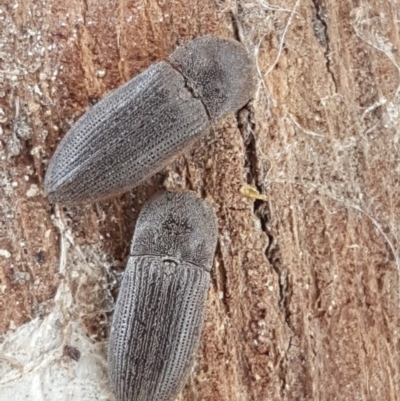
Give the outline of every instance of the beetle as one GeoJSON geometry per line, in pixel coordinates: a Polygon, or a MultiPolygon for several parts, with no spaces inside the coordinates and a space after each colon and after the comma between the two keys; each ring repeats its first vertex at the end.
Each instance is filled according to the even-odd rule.
{"type": "Polygon", "coordinates": [[[199,198],[190,192],[182,193],[167,192],[147,203],[140,212],[133,237],[130,253],[120,290],[114,314],[109,342],[108,363],[111,385],[117,401],[171,401],[183,387],[187,380],[192,368],[199,343],[204,317],[205,307],[217,237],[217,220],[214,210],[208,202],[199,198]]]}
{"type": "Polygon", "coordinates": [[[121,87],[109,94],[81,117],[63,138],[50,161],[45,178],[45,190],[52,202],[69,203],[97,200],[121,193],[138,185],[164,168],[205,133],[215,121],[227,114],[243,107],[251,98],[255,89],[255,69],[253,61],[243,45],[234,40],[210,36],[205,36],[194,39],[173,52],[167,60],[156,63],[121,87]]]}

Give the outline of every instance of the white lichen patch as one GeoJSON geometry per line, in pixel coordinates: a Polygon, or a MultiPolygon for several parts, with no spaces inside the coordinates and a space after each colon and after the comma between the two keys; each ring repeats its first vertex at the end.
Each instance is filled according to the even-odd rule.
{"type": "Polygon", "coordinates": [[[54,401],[75,400],[113,400],[108,390],[105,351],[105,344],[93,341],[85,335],[85,330],[79,322],[66,322],[64,313],[57,308],[44,319],[37,318],[29,323],[18,328],[15,332],[8,334],[1,347],[2,361],[0,368],[1,375],[0,384],[0,398],[4,400],[50,400],[54,401]],[[65,345],[72,347],[81,353],[78,362],[65,353],[65,345]]]}
{"type": "Polygon", "coordinates": [[[0,249],[0,257],[5,258],[7,259],[11,257],[11,254],[8,250],[4,249],[0,249]]]}
{"type": "Polygon", "coordinates": [[[39,188],[36,184],[32,184],[26,193],[26,196],[29,198],[37,196],[39,192],[39,188]]]}
{"type": "MultiPolygon", "coordinates": [[[[106,348],[106,342],[97,340],[95,335],[89,333],[83,322],[98,313],[103,317],[99,325],[108,326],[106,314],[112,311],[113,303],[108,282],[110,277],[109,264],[105,262],[106,256],[96,247],[82,249],[74,245],[73,237],[65,228],[62,219],[58,216],[53,220],[60,231],[61,239],[61,246],[59,272],[64,278],[61,283],[54,298],[54,308],[45,318],[37,317],[28,323],[8,332],[0,346],[0,400],[79,400],[83,401],[96,400],[114,400],[108,388],[106,348]],[[98,300],[106,309],[101,310],[95,305],[98,300]]],[[[0,256],[8,258],[12,255],[5,249],[0,250],[0,256]]]]}

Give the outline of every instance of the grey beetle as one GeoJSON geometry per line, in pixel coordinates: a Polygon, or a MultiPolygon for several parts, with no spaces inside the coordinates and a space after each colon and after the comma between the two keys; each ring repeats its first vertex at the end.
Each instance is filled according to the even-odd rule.
{"type": "Polygon", "coordinates": [[[215,212],[209,204],[192,193],[174,193],[168,192],[151,201],[144,206],[138,218],[126,270],[121,286],[112,324],[108,356],[109,374],[113,391],[118,401],[171,401],[183,387],[191,371],[201,335],[207,294],[210,281],[210,275],[217,239],[217,225],[215,212]]]}
{"type": "Polygon", "coordinates": [[[244,47],[238,41],[209,36],[204,36],[193,40],[173,53],[167,60],[154,64],[136,77],[108,95],[80,118],[61,141],[49,165],[45,179],[45,190],[53,202],[70,203],[99,199],[123,192],[138,185],[162,169],[178,155],[190,146],[205,132],[209,129],[212,122],[230,112],[238,110],[250,100],[255,89],[255,69],[252,60],[244,47]]]}

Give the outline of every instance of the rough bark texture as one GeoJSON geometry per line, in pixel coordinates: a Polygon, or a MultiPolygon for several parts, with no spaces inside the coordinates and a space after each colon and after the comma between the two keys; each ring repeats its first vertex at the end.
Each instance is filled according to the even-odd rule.
{"type": "MultiPolygon", "coordinates": [[[[196,401],[333,400],[396,400],[400,391],[399,263],[400,225],[399,141],[400,137],[400,32],[400,6],[399,1],[309,0],[268,3],[263,1],[175,0],[110,1],[0,0],[0,329],[9,343],[14,332],[34,319],[44,319],[58,303],[69,303],[59,326],[65,328],[73,320],[82,324],[90,341],[104,343],[108,336],[112,301],[117,292],[138,211],[145,200],[165,186],[171,189],[192,189],[208,199],[216,209],[219,223],[219,238],[200,352],[195,371],[179,399],[196,401]],[[129,194],[95,204],[51,208],[43,194],[43,176],[54,149],[74,121],[98,99],[153,63],[168,56],[177,45],[204,33],[240,39],[257,58],[260,83],[254,100],[247,108],[224,119],[211,134],[169,168],[129,194]],[[239,189],[247,183],[267,196],[267,201],[244,197],[239,189]],[[54,295],[67,283],[68,302],[54,295]]],[[[72,347],[66,330],[58,345],[64,363],[73,368],[85,350],[72,347]]],[[[2,354],[8,371],[25,369],[8,354],[2,354]]]]}

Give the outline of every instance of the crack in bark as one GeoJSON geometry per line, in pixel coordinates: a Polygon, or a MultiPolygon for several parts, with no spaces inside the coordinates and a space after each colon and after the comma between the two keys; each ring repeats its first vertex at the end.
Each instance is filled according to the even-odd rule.
{"type": "Polygon", "coordinates": [[[88,4],[88,0],[83,0],[82,5],[83,3],[82,15],[83,21],[83,25],[86,26],[86,20],[87,20],[86,16],[88,12],[89,7],[88,4]]]}
{"type": "Polygon", "coordinates": [[[314,11],[313,23],[314,33],[319,43],[325,48],[324,55],[326,67],[329,74],[330,75],[335,87],[335,92],[337,92],[337,83],[335,75],[333,71],[330,56],[331,49],[330,46],[330,40],[328,32],[328,25],[326,21],[326,8],[322,0],[312,0],[314,11]]]}
{"type": "MultiPolygon", "coordinates": [[[[289,308],[290,298],[288,274],[287,269],[282,269],[282,263],[279,253],[279,249],[268,226],[270,212],[266,203],[261,200],[254,200],[253,214],[259,219],[262,231],[267,235],[269,243],[265,251],[265,255],[270,265],[278,277],[279,293],[279,309],[283,312],[286,323],[292,332],[294,332],[290,319],[291,313],[289,308]]],[[[255,125],[252,121],[252,114],[248,107],[244,107],[236,116],[238,127],[241,132],[245,149],[245,167],[247,170],[247,175],[246,180],[249,185],[254,185],[261,194],[263,191],[258,167],[257,146],[254,134],[255,125]]]]}
{"type": "Polygon", "coordinates": [[[85,44],[84,33],[86,30],[86,24],[88,9],[88,4],[87,0],[83,0],[82,3],[81,13],[82,23],[77,26],[77,31],[78,35],[77,42],[76,46],[80,53],[81,53],[81,57],[79,57],[79,66],[82,72],[83,78],[84,76],[83,82],[85,82],[84,88],[88,102],[93,105],[92,101],[92,97],[91,97],[86,83],[88,79],[87,78],[87,72],[85,66],[85,56],[84,52],[85,44]]]}
{"type": "MultiPolygon", "coordinates": [[[[291,294],[287,269],[282,268],[282,263],[280,255],[280,250],[268,225],[270,218],[270,212],[267,202],[260,200],[255,200],[253,206],[253,213],[260,222],[261,229],[268,238],[268,245],[264,252],[265,256],[278,279],[279,295],[278,306],[284,317],[284,321],[292,334],[290,335],[288,347],[281,359],[279,367],[279,377],[281,384],[280,392],[282,398],[284,398],[286,383],[288,354],[292,344],[292,340],[296,334],[293,326],[291,322],[290,302],[291,294]]],[[[258,167],[257,145],[254,133],[255,125],[252,119],[252,113],[247,105],[246,107],[236,114],[237,124],[242,136],[245,150],[244,154],[245,168],[247,169],[246,180],[249,185],[254,185],[261,194],[263,187],[258,167]]]]}
{"type": "MultiPolygon", "coordinates": [[[[237,19],[237,15],[232,11],[230,11],[232,25],[233,33],[234,38],[238,41],[241,42],[240,38],[238,21],[237,19]]],[[[240,6],[241,5],[238,5],[238,9],[240,6]]],[[[239,14],[239,9],[238,12],[239,14]]]]}
{"type": "MultiPolygon", "coordinates": [[[[285,397],[285,391],[287,384],[287,373],[288,355],[292,346],[293,339],[296,335],[294,328],[291,322],[290,302],[291,294],[288,277],[288,273],[287,269],[282,269],[282,265],[279,247],[276,242],[268,223],[270,220],[270,211],[267,202],[260,200],[255,200],[253,206],[253,213],[260,222],[261,229],[268,238],[268,245],[264,252],[265,256],[274,272],[278,277],[279,295],[278,306],[284,316],[284,320],[291,333],[289,339],[288,346],[284,353],[279,364],[280,393],[283,400],[285,397]]],[[[244,156],[247,183],[256,187],[259,192],[263,194],[263,181],[258,166],[257,144],[254,132],[256,127],[253,118],[253,113],[248,104],[243,109],[235,114],[237,125],[242,137],[245,151],[244,156]]],[[[235,38],[240,42],[239,25],[235,13],[231,13],[233,30],[235,38]]]]}
{"type": "Polygon", "coordinates": [[[216,278],[216,288],[220,288],[218,286],[218,282],[222,285],[222,289],[221,290],[223,294],[222,303],[225,309],[226,314],[229,316],[230,314],[230,309],[229,304],[227,300],[228,294],[228,277],[227,270],[226,270],[223,256],[220,242],[218,239],[216,250],[216,255],[219,255],[218,259],[220,263],[217,270],[216,268],[219,278],[219,281],[217,277],[216,278]]]}
{"type": "Polygon", "coordinates": [[[283,400],[284,398],[285,400],[285,391],[287,383],[286,376],[288,358],[287,356],[292,346],[292,341],[295,335],[291,335],[289,339],[288,346],[286,350],[285,351],[284,357],[282,357],[280,362],[279,365],[279,378],[281,382],[280,390],[280,394],[283,400]]]}
{"type": "Polygon", "coordinates": [[[265,251],[265,255],[271,267],[278,277],[279,295],[279,299],[278,303],[280,309],[284,315],[284,319],[291,332],[296,333],[291,322],[290,302],[291,294],[289,282],[289,273],[287,269],[281,267],[282,265],[279,248],[274,241],[274,239],[267,225],[267,217],[265,212],[260,212],[258,208],[256,211],[259,216],[262,229],[269,239],[269,243],[265,251]]]}
{"type": "Polygon", "coordinates": [[[255,125],[252,119],[252,112],[248,105],[236,113],[236,119],[238,128],[241,133],[245,151],[244,157],[246,173],[246,180],[249,185],[254,185],[261,194],[262,192],[262,186],[260,185],[260,181],[258,167],[258,161],[256,145],[256,139],[254,135],[255,125]]]}

